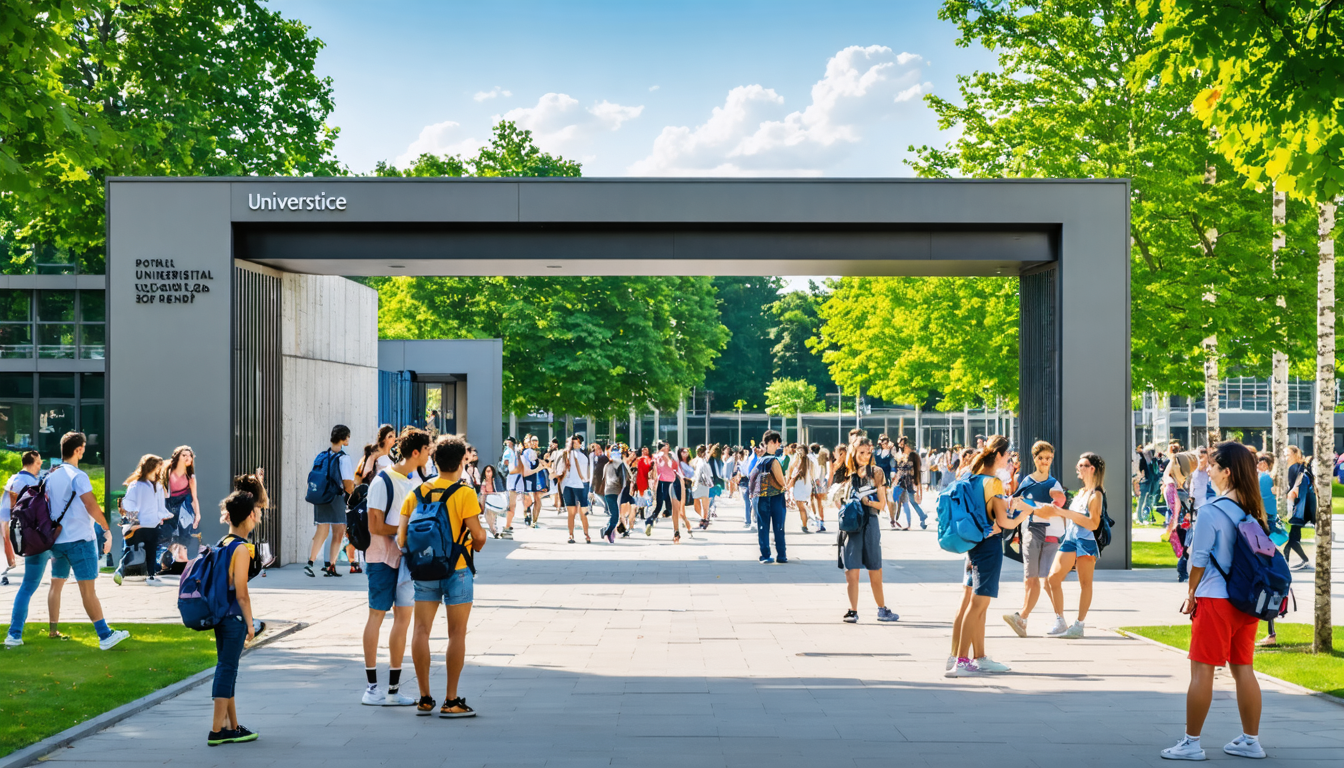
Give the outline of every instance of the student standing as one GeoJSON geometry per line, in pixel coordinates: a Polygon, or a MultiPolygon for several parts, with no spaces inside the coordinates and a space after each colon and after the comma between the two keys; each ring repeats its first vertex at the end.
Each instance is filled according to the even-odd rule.
{"type": "Polygon", "coordinates": [[[824,521],[824,503],[826,494],[829,489],[829,473],[830,455],[828,450],[817,443],[813,443],[810,447],[810,459],[812,463],[813,480],[812,499],[813,513],[818,522],[818,532],[826,532],[824,521]]]}
{"type": "MultiPolygon", "coordinates": [[[[1267,452],[1262,452],[1257,455],[1257,466],[1261,503],[1265,511],[1266,520],[1269,524],[1271,533],[1277,531],[1281,532],[1282,528],[1277,516],[1277,503],[1272,473],[1274,462],[1274,454],[1267,452]]],[[[1268,619],[1267,623],[1268,633],[1266,637],[1257,642],[1257,646],[1271,647],[1276,645],[1276,636],[1274,619],[1268,619]]]]}
{"type": "MultiPolygon", "coordinates": [[[[474,717],[476,713],[458,693],[458,686],[465,661],[465,639],[468,621],[474,597],[474,577],[464,557],[448,567],[455,569],[449,578],[435,581],[414,581],[414,631],[412,641],[412,652],[420,695],[416,715],[432,715],[435,705],[429,687],[431,659],[429,637],[440,602],[446,607],[448,646],[446,651],[447,683],[446,695],[438,715],[443,718],[474,717]]],[[[419,487],[418,492],[422,498],[437,500],[460,479],[461,465],[467,445],[459,436],[441,437],[433,446],[433,458],[440,471],[440,476],[419,487]]],[[[487,542],[478,518],[478,502],[475,492],[466,488],[460,488],[445,500],[445,510],[453,540],[461,540],[463,527],[469,532],[465,544],[478,553],[487,542]]],[[[400,548],[405,549],[408,522],[417,505],[416,494],[411,494],[403,503],[397,539],[400,548]]]]}
{"type": "Polygon", "coordinates": [[[1166,531],[1168,541],[1175,538],[1178,559],[1177,564],[1178,584],[1187,580],[1188,547],[1188,535],[1190,527],[1193,522],[1195,504],[1191,500],[1189,489],[1190,475],[1196,465],[1196,457],[1194,453],[1183,452],[1174,454],[1163,476],[1162,485],[1164,498],[1168,508],[1166,531]]]}
{"type": "Polygon", "coordinates": [[[580,509],[585,511],[580,518],[586,542],[591,544],[586,509],[588,505],[587,492],[592,474],[592,460],[583,452],[583,440],[581,435],[575,434],[570,436],[568,448],[561,456],[556,468],[556,476],[559,482],[565,508],[568,515],[568,543],[575,544],[574,533],[576,516],[580,516],[580,509]]]}
{"type": "Polygon", "coordinates": [[[1008,439],[1001,435],[993,435],[970,463],[968,477],[975,501],[982,506],[988,522],[993,526],[991,533],[967,553],[966,591],[953,627],[954,657],[949,659],[946,677],[978,676],[985,673],[1009,671],[1009,667],[989,658],[984,651],[985,623],[990,601],[998,595],[1003,556],[1001,531],[1019,526],[1028,519],[1023,514],[1010,519],[1002,485],[997,473],[1007,466],[1008,439]]]}
{"type": "Polygon", "coordinates": [[[699,445],[696,450],[696,455],[691,464],[693,471],[693,477],[691,491],[694,509],[701,518],[698,526],[702,529],[707,529],[710,524],[710,496],[716,485],[715,478],[716,474],[713,462],[705,445],[699,445]]]}
{"type": "Polygon", "coordinates": [[[632,474],[626,461],[628,451],[623,453],[624,447],[619,445],[612,445],[609,460],[604,469],[601,492],[608,515],[608,523],[600,532],[600,537],[607,539],[608,543],[613,543],[627,503],[623,497],[627,496],[632,474]]]}
{"type": "MultiPolygon", "coordinates": [[[[1092,600],[1094,571],[1100,552],[1094,533],[1100,524],[1104,499],[1105,462],[1095,453],[1086,452],[1081,455],[1076,466],[1077,475],[1083,486],[1073,499],[1067,509],[1053,505],[1036,509],[1035,513],[1046,517],[1057,516],[1065,519],[1067,528],[1056,559],[1047,581],[1047,590],[1056,615],[1055,626],[1047,633],[1048,637],[1075,639],[1084,637],[1085,621],[1092,600]],[[1077,618],[1071,626],[1064,619],[1063,581],[1075,566],[1078,573],[1080,594],[1077,618]]],[[[1020,512],[1033,511],[1020,497],[1014,500],[1014,508],[1020,512]]]]}
{"type": "Polygon", "coordinates": [[[1314,477],[1300,448],[1290,445],[1284,450],[1284,457],[1288,464],[1288,502],[1291,507],[1289,522],[1289,537],[1284,550],[1285,560],[1291,560],[1290,554],[1296,553],[1301,560],[1296,564],[1291,566],[1294,570],[1302,570],[1310,567],[1310,562],[1301,544],[1302,526],[1315,524],[1317,512],[1317,501],[1314,477]]]}
{"type": "Polygon", "coordinates": [[[337,471],[341,484],[341,490],[330,503],[314,505],[314,520],[316,528],[310,547],[310,556],[303,570],[310,578],[315,576],[313,565],[322,547],[323,542],[330,536],[327,560],[323,568],[323,575],[327,577],[340,577],[335,565],[345,533],[346,499],[355,487],[354,463],[344,449],[349,445],[351,432],[347,426],[338,424],[331,430],[327,461],[336,463],[337,471]]]}
{"type": "Polygon", "coordinates": [[[123,583],[123,573],[126,566],[130,563],[137,545],[141,547],[145,557],[146,586],[160,586],[164,583],[156,576],[159,524],[170,515],[165,505],[164,487],[159,482],[163,464],[162,457],[147,453],[141,459],[136,468],[123,484],[127,489],[121,503],[121,508],[126,514],[123,526],[123,551],[120,563],[113,574],[113,582],[119,586],[123,583]]]}
{"type": "MultiPolygon", "coordinates": [[[[895,477],[895,451],[888,435],[884,433],[879,436],[876,448],[874,452],[874,461],[878,469],[882,470],[884,476],[889,481],[895,477]]],[[[891,528],[896,530],[898,510],[893,500],[889,499],[881,499],[887,507],[891,528]]],[[[851,434],[850,447],[852,451],[857,442],[852,431],[851,434]]]]}
{"type": "Polygon", "coordinates": [[[904,527],[907,531],[913,524],[913,514],[908,510],[912,508],[920,517],[921,529],[927,529],[927,516],[920,506],[923,493],[920,483],[921,463],[918,453],[913,450],[903,434],[898,440],[893,457],[893,464],[895,471],[892,494],[894,516],[893,525],[898,523],[902,510],[906,511],[907,521],[904,527]]]}
{"type": "Polygon", "coordinates": [[[860,500],[867,513],[861,530],[854,533],[842,533],[841,560],[846,572],[847,593],[850,606],[842,620],[847,623],[858,623],[859,570],[866,568],[874,600],[878,606],[877,620],[881,622],[895,622],[900,618],[886,606],[883,593],[880,516],[885,506],[882,501],[886,490],[886,479],[882,471],[876,467],[872,459],[873,450],[871,441],[862,437],[852,448],[846,470],[849,487],[846,498],[860,500]]]}
{"type": "Polygon", "coordinates": [[[1264,758],[1265,752],[1258,739],[1262,700],[1253,665],[1257,618],[1234,608],[1228,599],[1227,584],[1220,571],[1231,569],[1238,524],[1252,519],[1268,533],[1269,528],[1259,495],[1255,461],[1250,449],[1229,440],[1214,447],[1208,467],[1210,481],[1223,496],[1201,510],[1190,538],[1191,566],[1187,600],[1181,611],[1192,616],[1190,644],[1191,679],[1187,694],[1185,734],[1177,744],[1161,751],[1161,756],[1168,759],[1205,760],[1205,753],[1200,743],[1201,732],[1211,704],[1216,667],[1226,665],[1235,683],[1237,704],[1243,733],[1223,747],[1226,754],[1251,758],[1264,758]]]}
{"type": "Polygon", "coordinates": [[[806,444],[800,444],[794,450],[794,455],[786,475],[786,485],[793,500],[794,506],[800,517],[802,532],[806,534],[812,533],[808,526],[809,516],[809,509],[812,492],[812,469],[813,465],[808,455],[808,450],[806,444]]]}
{"type": "Polygon", "coordinates": [[[223,621],[214,627],[217,655],[212,691],[214,706],[211,731],[207,739],[208,746],[255,741],[260,736],[240,724],[236,711],[235,690],[241,652],[254,638],[255,632],[248,581],[261,571],[253,546],[248,539],[259,520],[261,507],[255,495],[245,491],[233,491],[221,505],[230,522],[229,532],[217,545],[225,550],[223,561],[229,564],[227,577],[229,610],[223,621]]]}
{"type": "MultiPolygon", "coordinates": [[[[95,546],[95,522],[107,529],[107,520],[94,498],[89,476],[78,468],[86,449],[87,439],[83,433],[69,432],[62,436],[60,443],[63,463],[48,474],[45,481],[49,508],[62,527],[50,552],[26,559],[24,578],[14,599],[10,627],[4,642],[8,648],[23,645],[22,635],[30,601],[40,582],[48,556],[51,562],[53,589],[58,595],[57,580],[63,585],[73,571],[78,584],[84,608],[98,635],[100,649],[107,651],[131,636],[128,631],[110,629],[104,618],[101,604],[96,593],[96,580],[99,571],[97,550],[95,546]]],[[[105,544],[104,553],[110,550],[110,538],[105,544]]]]}
{"type": "Polygon", "coordinates": [[[171,516],[164,520],[160,532],[160,540],[169,546],[177,562],[184,562],[195,556],[193,544],[198,535],[200,520],[200,503],[197,495],[193,448],[184,445],[176,448],[170,455],[162,482],[167,490],[168,497],[164,505],[171,516]]]}
{"type": "Polygon", "coordinates": [[[759,560],[762,564],[787,563],[785,536],[785,520],[786,514],[784,493],[786,486],[784,474],[777,456],[782,440],[780,433],[769,429],[762,436],[762,454],[759,460],[760,482],[756,498],[749,500],[755,504],[757,521],[760,556],[759,560]],[[770,537],[773,530],[776,556],[770,556],[770,537]]]}
{"type": "MultiPolygon", "coordinates": [[[[1004,615],[1003,619],[1021,637],[1027,637],[1027,621],[1039,598],[1044,580],[1048,575],[1066,529],[1064,518],[1056,516],[1036,518],[1029,515],[1027,522],[1027,531],[1022,538],[1025,595],[1022,611],[1004,615]]],[[[1038,441],[1031,447],[1035,471],[1022,479],[1015,495],[1039,505],[1063,506],[1066,502],[1063,486],[1049,474],[1054,454],[1053,446],[1045,441],[1038,441]]]]}
{"type": "Polygon", "coordinates": [[[395,544],[405,497],[420,484],[415,478],[429,458],[430,438],[427,432],[413,428],[403,433],[397,440],[399,462],[380,471],[369,483],[367,510],[370,542],[365,554],[368,571],[368,615],[362,639],[367,683],[360,703],[373,706],[408,706],[417,701],[400,693],[399,687],[408,630],[411,624],[414,605],[414,589],[408,570],[402,566],[402,553],[395,544]],[[389,677],[387,694],[379,692],[377,678],[377,653],[380,630],[388,610],[393,611],[393,623],[389,639],[389,677]]]}
{"type": "Polygon", "coordinates": [[[513,529],[512,522],[517,508],[518,494],[521,490],[521,476],[517,471],[518,463],[515,439],[511,436],[506,439],[501,462],[501,471],[504,476],[508,500],[508,506],[505,523],[505,532],[512,536],[513,529]]]}
{"type": "MultiPolygon", "coordinates": [[[[29,450],[21,454],[21,470],[8,479],[0,496],[0,535],[3,539],[5,549],[6,565],[5,574],[16,566],[16,556],[9,538],[9,530],[13,508],[19,494],[23,489],[37,484],[41,461],[39,452],[29,450]]],[[[8,576],[3,574],[0,578],[0,585],[8,585],[8,576]]]]}

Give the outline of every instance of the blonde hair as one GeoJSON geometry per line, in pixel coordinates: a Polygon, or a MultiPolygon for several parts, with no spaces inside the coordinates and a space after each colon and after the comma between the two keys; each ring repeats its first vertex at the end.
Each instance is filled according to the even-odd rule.
{"type": "Polygon", "coordinates": [[[974,474],[982,474],[985,469],[993,469],[993,465],[999,455],[1005,454],[1009,447],[1009,440],[1004,435],[993,435],[987,438],[983,448],[973,460],[971,469],[974,474]]]}
{"type": "Polygon", "coordinates": [[[1289,464],[1298,464],[1305,463],[1306,459],[1303,453],[1299,447],[1295,445],[1287,445],[1286,450],[1290,455],[1289,464]]]}

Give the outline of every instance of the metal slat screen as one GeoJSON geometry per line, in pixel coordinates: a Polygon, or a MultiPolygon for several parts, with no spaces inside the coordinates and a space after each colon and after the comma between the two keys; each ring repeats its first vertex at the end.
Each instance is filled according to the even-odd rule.
{"type": "MultiPolygon", "coordinates": [[[[1020,418],[1021,436],[1018,442],[1024,456],[1036,440],[1046,440],[1054,446],[1057,452],[1062,451],[1060,331],[1059,324],[1059,269],[1052,267],[1020,278],[1020,418]]],[[[1024,462],[1023,471],[1030,471],[1030,462],[1024,462]]]]}
{"type": "Polygon", "coordinates": [[[233,434],[231,454],[231,470],[234,475],[249,473],[261,466],[265,471],[265,483],[271,506],[256,530],[257,541],[268,545],[270,552],[278,558],[281,548],[281,512],[280,507],[282,426],[281,402],[281,278],[235,267],[233,278],[234,285],[232,414],[233,434]]]}

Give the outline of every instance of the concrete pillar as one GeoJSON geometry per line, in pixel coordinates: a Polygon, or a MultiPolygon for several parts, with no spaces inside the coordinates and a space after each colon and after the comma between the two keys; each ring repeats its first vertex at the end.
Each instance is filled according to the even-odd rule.
{"type": "Polygon", "coordinates": [[[593,415],[585,415],[585,443],[593,443],[597,438],[597,431],[596,420],[593,415]]]}
{"type": "Polygon", "coordinates": [[[640,443],[640,435],[642,423],[637,414],[635,409],[632,407],[629,412],[629,445],[637,451],[638,446],[640,443]]]}
{"type": "Polygon", "coordinates": [[[964,434],[963,447],[974,447],[974,442],[973,435],[971,431],[969,410],[968,406],[963,408],[963,426],[964,434]]]}
{"type": "Polygon", "coordinates": [[[660,425],[660,410],[657,408],[653,408],[653,431],[654,433],[650,442],[650,447],[655,450],[659,441],[662,439],[660,425]]]}
{"type": "Polygon", "coordinates": [[[917,404],[915,407],[915,415],[916,443],[915,447],[916,451],[922,451],[924,447],[922,425],[921,407],[917,404]]]}
{"type": "Polygon", "coordinates": [[[510,410],[509,415],[509,436],[513,437],[516,439],[521,439],[521,436],[517,434],[518,430],[518,422],[516,413],[510,410]]]}
{"type": "Polygon", "coordinates": [[[687,427],[686,398],[684,392],[679,398],[677,414],[677,445],[682,446],[687,446],[687,427]]]}

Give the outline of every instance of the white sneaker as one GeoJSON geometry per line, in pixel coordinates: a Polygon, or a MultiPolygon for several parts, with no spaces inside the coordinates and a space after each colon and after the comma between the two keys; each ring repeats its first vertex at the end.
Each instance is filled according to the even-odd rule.
{"type": "Polygon", "coordinates": [[[129,631],[123,630],[115,630],[106,638],[100,639],[99,646],[101,650],[109,650],[124,640],[130,637],[129,631]]]}
{"type": "Polygon", "coordinates": [[[366,687],[361,700],[361,705],[378,706],[383,706],[385,703],[385,696],[376,688],[370,688],[366,687]]]}
{"type": "Polygon", "coordinates": [[[1199,742],[1190,740],[1187,736],[1183,736],[1181,740],[1174,746],[1161,750],[1161,757],[1165,759],[1202,761],[1207,759],[1205,751],[1199,746],[1199,742]]]}
{"type": "Polygon", "coordinates": [[[954,655],[949,655],[946,662],[945,671],[951,671],[955,667],[957,659],[954,655]]]}
{"type": "Polygon", "coordinates": [[[412,698],[399,692],[397,693],[389,693],[384,696],[383,706],[413,706],[418,703],[418,699],[412,698]]]}
{"type": "Polygon", "coordinates": [[[1012,670],[1009,666],[993,660],[987,656],[974,659],[974,663],[981,672],[988,673],[1005,673],[1012,670]]]}
{"type": "Polygon", "coordinates": [[[1020,613],[1016,612],[1010,614],[1006,614],[1002,617],[1007,624],[1012,628],[1019,637],[1025,638],[1027,635],[1027,626],[1026,621],[1021,618],[1020,613]]]}
{"type": "Polygon", "coordinates": [[[17,638],[7,633],[5,634],[4,646],[8,648],[20,647],[25,643],[21,638],[17,638]]]}
{"type": "Polygon", "coordinates": [[[985,673],[978,667],[974,661],[964,662],[957,661],[951,669],[946,672],[944,676],[948,678],[981,676],[985,673]]]}
{"type": "Polygon", "coordinates": [[[1062,635],[1069,629],[1069,625],[1062,616],[1056,616],[1053,624],[1046,634],[1047,637],[1057,637],[1062,635]]]}
{"type": "Polygon", "coordinates": [[[1262,759],[1267,757],[1263,747],[1257,739],[1253,741],[1247,740],[1243,733],[1224,747],[1224,752],[1230,755],[1238,756],[1255,759],[1262,759]]]}
{"type": "Polygon", "coordinates": [[[1075,621],[1064,633],[1058,636],[1067,639],[1078,639],[1084,637],[1084,624],[1079,621],[1075,621]]]}
{"type": "Polygon", "coordinates": [[[162,586],[166,583],[159,577],[155,576],[153,577],[148,577],[145,582],[147,586],[162,586]]]}

